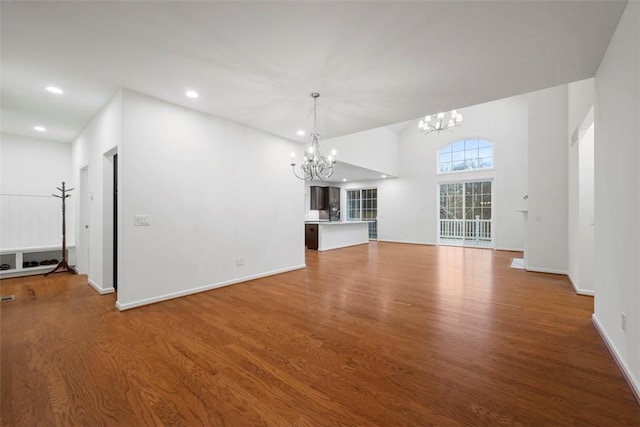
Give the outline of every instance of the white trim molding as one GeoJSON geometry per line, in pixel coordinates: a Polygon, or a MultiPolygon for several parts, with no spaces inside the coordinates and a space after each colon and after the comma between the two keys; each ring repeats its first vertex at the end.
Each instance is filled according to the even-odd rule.
{"type": "Polygon", "coordinates": [[[437,246],[437,244],[425,242],[409,241],[398,240],[394,240],[382,239],[378,238],[377,241],[380,242],[394,243],[405,244],[419,245],[432,246],[437,246]]]}
{"type": "Polygon", "coordinates": [[[361,245],[369,244],[369,241],[365,242],[355,243],[338,246],[335,246],[323,248],[318,248],[317,251],[320,252],[334,250],[344,248],[361,245]]]}
{"type": "Polygon", "coordinates": [[[584,290],[579,288],[570,273],[567,274],[567,275],[576,293],[580,295],[591,296],[595,296],[595,292],[591,290],[584,290]]]}
{"type": "Polygon", "coordinates": [[[496,247],[495,250],[498,251],[518,252],[520,252],[524,253],[524,249],[520,248],[512,248],[500,247],[496,247]]]}
{"type": "Polygon", "coordinates": [[[99,286],[94,282],[90,279],[88,279],[88,284],[101,295],[103,295],[110,294],[115,292],[115,289],[112,287],[104,289],[99,286]]]}
{"type": "Polygon", "coordinates": [[[543,273],[555,274],[562,275],[567,275],[566,271],[550,269],[531,267],[527,265],[526,268],[527,271],[543,273]]]}
{"type": "Polygon", "coordinates": [[[640,404],[640,383],[631,370],[618,350],[613,342],[608,335],[595,314],[592,314],[592,322],[612,355],[615,361],[630,387],[638,403],[640,404]]]}
{"type": "Polygon", "coordinates": [[[306,264],[302,264],[300,265],[294,266],[272,271],[225,281],[173,293],[162,295],[156,297],[135,301],[128,303],[122,304],[117,300],[115,306],[119,311],[123,311],[138,307],[194,294],[244,282],[288,272],[300,269],[306,268],[306,264]]]}

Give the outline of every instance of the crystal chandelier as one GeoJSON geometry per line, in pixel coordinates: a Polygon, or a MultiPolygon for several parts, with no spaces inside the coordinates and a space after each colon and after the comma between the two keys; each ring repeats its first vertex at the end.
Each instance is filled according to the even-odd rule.
{"type": "Polygon", "coordinates": [[[423,133],[428,134],[434,132],[440,133],[442,131],[461,125],[464,117],[455,110],[447,112],[441,112],[437,114],[425,116],[424,120],[420,120],[418,127],[423,133]]]}
{"type": "Polygon", "coordinates": [[[330,156],[325,157],[321,149],[319,142],[319,135],[316,130],[316,113],[317,99],[320,95],[316,92],[312,92],[311,96],[314,100],[314,124],[313,133],[311,133],[311,145],[305,155],[302,162],[299,167],[299,173],[296,172],[296,165],[294,152],[291,155],[291,165],[295,176],[300,179],[310,181],[316,178],[322,180],[326,180],[331,177],[334,171],[334,165],[336,162],[336,154],[334,150],[330,156]]]}

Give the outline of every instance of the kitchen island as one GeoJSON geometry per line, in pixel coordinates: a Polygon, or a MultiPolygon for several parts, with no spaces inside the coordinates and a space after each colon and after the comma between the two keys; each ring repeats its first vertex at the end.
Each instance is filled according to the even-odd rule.
{"type": "Polygon", "coordinates": [[[305,223],[305,243],[308,249],[315,249],[319,251],[323,251],[368,243],[368,222],[364,221],[309,221],[305,223]]]}

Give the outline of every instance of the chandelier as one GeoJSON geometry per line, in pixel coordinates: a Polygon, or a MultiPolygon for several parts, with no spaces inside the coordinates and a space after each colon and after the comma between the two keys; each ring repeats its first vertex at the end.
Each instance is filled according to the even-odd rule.
{"type": "Polygon", "coordinates": [[[316,113],[317,99],[320,95],[316,91],[310,94],[314,101],[314,124],[313,133],[311,133],[311,145],[305,154],[303,160],[298,169],[299,173],[296,172],[295,154],[291,153],[291,165],[295,176],[300,179],[310,181],[316,178],[322,180],[326,180],[331,177],[334,171],[334,165],[336,162],[336,154],[334,150],[331,155],[326,158],[322,151],[319,142],[319,135],[316,130],[316,113]]]}
{"type": "Polygon", "coordinates": [[[464,117],[455,110],[447,112],[441,112],[437,114],[425,116],[424,120],[420,120],[418,126],[421,132],[428,134],[434,132],[440,133],[442,131],[461,125],[464,117]]]}

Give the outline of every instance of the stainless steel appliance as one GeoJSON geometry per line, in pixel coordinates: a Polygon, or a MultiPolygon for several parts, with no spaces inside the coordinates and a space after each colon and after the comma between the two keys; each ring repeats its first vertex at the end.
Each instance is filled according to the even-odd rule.
{"type": "Polygon", "coordinates": [[[332,221],[340,221],[340,205],[337,203],[333,203],[329,205],[329,220],[332,221]]]}

